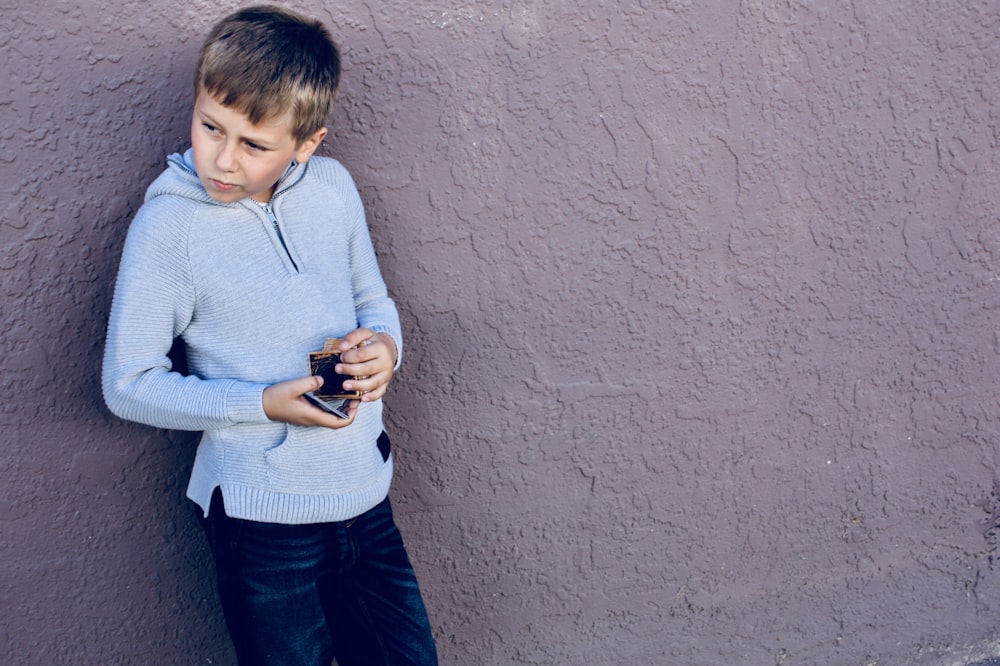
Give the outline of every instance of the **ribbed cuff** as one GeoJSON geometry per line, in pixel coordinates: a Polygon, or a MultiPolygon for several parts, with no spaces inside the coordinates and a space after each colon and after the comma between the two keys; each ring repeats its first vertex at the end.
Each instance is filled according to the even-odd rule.
{"type": "Polygon", "coordinates": [[[226,407],[229,417],[233,423],[262,423],[270,421],[264,411],[262,396],[266,385],[243,382],[234,382],[226,396],[226,407]]]}

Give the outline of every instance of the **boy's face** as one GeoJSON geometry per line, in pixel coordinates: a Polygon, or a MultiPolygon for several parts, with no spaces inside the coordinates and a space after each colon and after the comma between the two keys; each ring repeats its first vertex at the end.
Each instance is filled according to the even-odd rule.
{"type": "Polygon", "coordinates": [[[304,162],[309,159],[328,131],[323,127],[300,144],[292,136],[292,117],[290,113],[254,124],[242,113],[223,105],[202,90],[195,101],[191,131],[195,168],[205,189],[214,200],[225,203],[234,202],[248,197],[263,203],[269,202],[276,184],[292,161],[304,162]]]}

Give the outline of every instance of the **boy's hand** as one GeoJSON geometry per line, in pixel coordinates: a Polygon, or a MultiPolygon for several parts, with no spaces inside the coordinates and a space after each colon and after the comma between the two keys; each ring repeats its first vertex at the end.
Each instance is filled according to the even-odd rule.
{"type": "Polygon", "coordinates": [[[322,377],[310,376],[277,383],[265,389],[263,393],[263,409],[269,419],[297,425],[325,427],[336,429],[342,428],[352,424],[357,413],[359,401],[355,400],[350,402],[347,409],[348,418],[344,419],[329,413],[311,404],[302,396],[307,392],[318,389],[323,383],[322,377]]]}
{"type": "Polygon", "coordinates": [[[366,378],[348,380],[344,382],[344,390],[349,391],[360,391],[362,395],[361,402],[373,402],[382,398],[394,373],[398,350],[392,337],[384,333],[374,333],[366,328],[359,328],[347,334],[341,344],[341,361],[336,368],[337,373],[366,378]]]}

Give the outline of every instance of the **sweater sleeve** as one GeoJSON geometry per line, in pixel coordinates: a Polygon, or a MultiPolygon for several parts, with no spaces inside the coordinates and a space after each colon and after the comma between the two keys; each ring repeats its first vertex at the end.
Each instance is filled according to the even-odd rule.
{"type": "Polygon", "coordinates": [[[338,176],[343,179],[340,184],[347,202],[350,218],[349,229],[351,276],[356,315],[359,326],[367,328],[377,333],[386,333],[395,341],[397,349],[396,369],[400,367],[403,351],[403,344],[400,320],[394,301],[389,297],[387,288],[381,273],[366,220],[363,204],[353,180],[347,171],[341,167],[338,176]]]}
{"type": "Polygon", "coordinates": [[[119,417],[157,427],[185,430],[207,430],[239,423],[268,421],[262,406],[263,385],[229,379],[204,379],[175,372],[168,354],[174,339],[185,330],[194,312],[195,294],[187,251],[189,213],[182,203],[166,198],[153,200],[142,207],[131,225],[122,254],[109,320],[102,372],[102,390],[109,409],[119,417]]]}

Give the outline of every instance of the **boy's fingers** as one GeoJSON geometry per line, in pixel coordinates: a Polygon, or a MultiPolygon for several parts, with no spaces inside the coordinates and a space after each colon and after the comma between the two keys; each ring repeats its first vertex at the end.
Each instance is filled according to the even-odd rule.
{"type": "Polygon", "coordinates": [[[316,390],[322,386],[323,382],[323,377],[318,376],[307,376],[300,378],[285,381],[275,385],[273,388],[277,390],[283,395],[292,398],[300,397],[305,393],[316,390]]]}
{"type": "Polygon", "coordinates": [[[321,387],[324,381],[322,377],[323,376],[315,375],[292,380],[292,386],[297,396],[307,392],[316,390],[321,387]]]}
{"type": "Polygon", "coordinates": [[[366,340],[372,337],[373,335],[372,331],[366,328],[359,328],[350,332],[345,335],[341,344],[340,349],[342,352],[347,351],[352,348],[356,347],[366,340]]]}
{"type": "Polygon", "coordinates": [[[380,399],[386,392],[391,375],[387,377],[376,375],[363,380],[356,380],[352,382],[349,390],[356,390],[362,393],[361,400],[365,402],[372,402],[380,399]]]}
{"type": "Polygon", "coordinates": [[[394,348],[377,337],[369,339],[369,343],[351,349],[341,354],[342,363],[359,366],[351,369],[360,375],[370,374],[394,367],[394,348]],[[367,367],[359,367],[363,364],[367,364],[367,367]]]}
{"type": "Polygon", "coordinates": [[[301,393],[317,390],[323,385],[324,381],[323,377],[319,375],[315,375],[307,378],[311,380],[310,388],[308,388],[301,393]]]}

